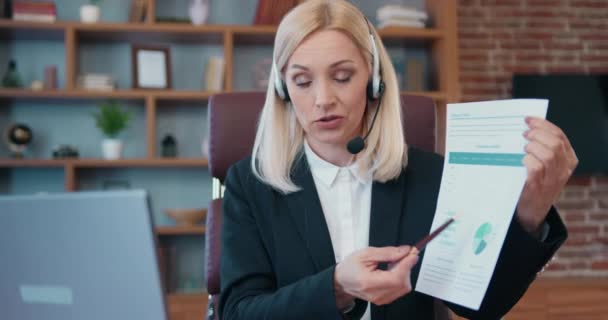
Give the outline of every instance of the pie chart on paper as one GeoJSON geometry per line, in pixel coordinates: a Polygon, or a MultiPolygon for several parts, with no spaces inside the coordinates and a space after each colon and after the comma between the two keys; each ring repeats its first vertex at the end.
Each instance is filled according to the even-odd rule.
{"type": "Polygon", "coordinates": [[[473,241],[473,250],[476,256],[477,255],[481,254],[487,246],[492,229],[491,224],[486,222],[479,226],[475,233],[473,241]]]}

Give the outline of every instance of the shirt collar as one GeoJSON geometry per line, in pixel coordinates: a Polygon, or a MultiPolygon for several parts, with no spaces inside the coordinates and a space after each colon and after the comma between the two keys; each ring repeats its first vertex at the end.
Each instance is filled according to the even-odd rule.
{"type": "Polygon", "coordinates": [[[340,167],[328,162],[317,155],[310,147],[305,139],[304,145],[304,149],[307,160],[312,173],[317,179],[330,188],[336,179],[340,170],[348,170],[348,172],[356,178],[359,183],[364,184],[371,182],[371,174],[368,174],[367,177],[361,177],[358,172],[358,166],[356,162],[347,167],[340,167]]]}

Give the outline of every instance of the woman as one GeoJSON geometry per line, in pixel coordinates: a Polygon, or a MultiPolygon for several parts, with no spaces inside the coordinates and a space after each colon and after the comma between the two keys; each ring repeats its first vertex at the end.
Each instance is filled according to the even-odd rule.
{"type": "MultiPolygon", "coordinates": [[[[385,49],[376,33],[361,13],[347,1],[308,0],[288,13],[279,26],[275,41],[273,70],[251,157],[235,165],[227,174],[224,204],[220,313],[222,319],[403,319],[433,319],[434,298],[412,291],[419,271],[418,257],[406,245],[422,238],[432,225],[444,160],[440,156],[407,147],[403,138],[399,93],[395,73],[385,49]],[[367,134],[365,146],[352,140],[367,134]]],[[[524,163],[528,170],[528,177],[492,279],[481,307],[478,311],[446,303],[456,314],[475,319],[496,319],[506,313],[523,294],[536,275],[566,238],[566,230],[551,205],[578,163],[569,142],[559,128],[542,119],[528,119],[527,145],[524,163]]]]}

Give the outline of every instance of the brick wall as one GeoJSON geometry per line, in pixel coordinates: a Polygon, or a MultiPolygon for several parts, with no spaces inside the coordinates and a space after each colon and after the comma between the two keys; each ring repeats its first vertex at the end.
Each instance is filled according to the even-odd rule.
{"type": "MultiPolygon", "coordinates": [[[[514,73],[531,74],[582,73],[608,73],[608,0],[459,0],[459,35],[462,97],[466,101],[505,98],[511,97],[511,78],[514,73]]],[[[608,177],[588,177],[573,179],[561,196],[558,207],[570,231],[570,238],[543,275],[547,276],[608,276],[608,177]]]]}

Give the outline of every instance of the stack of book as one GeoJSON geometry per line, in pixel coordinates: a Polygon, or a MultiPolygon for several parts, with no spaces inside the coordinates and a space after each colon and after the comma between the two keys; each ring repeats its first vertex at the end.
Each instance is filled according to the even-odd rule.
{"type": "Polygon", "coordinates": [[[106,74],[85,74],[79,76],[77,80],[78,86],[83,89],[92,90],[115,90],[115,85],[113,81],[111,76],[106,74]]]}
{"type": "Polygon", "coordinates": [[[15,1],[12,6],[12,19],[18,21],[48,22],[56,22],[56,8],[54,2],[50,1],[41,1],[37,2],[31,1],[15,1]]]}
{"type": "Polygon", "coordinates": [[[224,69],[225,63],[223,57],[210,57],[207,63],[205,74],[205,82],[206,90],[211,91],[221,91],[223,87],[224,75],[224,69]]]}
{"type": "Polygon", "coordinates": [[[428,14],[424,11],[402,5],[391,4],[380,7],[377,11],[378,28],[395,27],[405,27],[424,28],[428,19],[428,14]]]}
{"type": "Polygon", "coordinates": [[[291,9],[304,0],[259,0],[254,19],[254,25],[278,25],[284,15],[291,9]]]}

